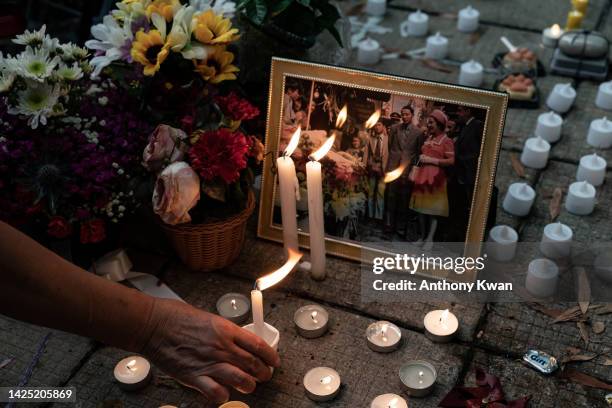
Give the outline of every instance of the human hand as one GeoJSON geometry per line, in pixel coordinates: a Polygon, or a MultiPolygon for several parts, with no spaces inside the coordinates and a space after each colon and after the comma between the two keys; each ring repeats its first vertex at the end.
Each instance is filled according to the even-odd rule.
{"type": "Polygon", "coordinates": [[[431,158],[428,156],[424,154],[421,154],[419,157],[419,161],[423,164],[427,164],[431,163],[431,158]]]}
{"type": "Polygon", "coordinates": [[[229,386],[243,393],[250,393],[255,390],[257,381],[268,381],[271,377],[271,371],[268,366],[278,367],[281,363],[278,354],[271,348],[261,338],[225,319],[178,301],[163,299],[156,299],[152,319],[155,328],[143,352],[157,367],[183,384],[199,391],[211,402],[220,403],[227,401],[229,397],[229,386]]]}

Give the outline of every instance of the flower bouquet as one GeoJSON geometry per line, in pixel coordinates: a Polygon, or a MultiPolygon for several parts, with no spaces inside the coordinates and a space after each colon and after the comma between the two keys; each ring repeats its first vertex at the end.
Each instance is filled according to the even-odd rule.
{"type": "Polygon", "coordinates": [[[92,82],[84,77],[90,70],[87,50],[71,44],[62,44],[46,35],[44,26],[38,31],[27,31],[12,41],[24,47],[23,51],[13,56],[0,56],[0,218],[31,233],[41,240],[74,238],[82,244],[95,244],[105,240],[108,225],[122,220],[138,203],[135,197],[136,175],[144,173],[140,165],[140,149],[151,129],[148,124],[122,108],[134,103],[128,95],[109,81],[92,82]]]}

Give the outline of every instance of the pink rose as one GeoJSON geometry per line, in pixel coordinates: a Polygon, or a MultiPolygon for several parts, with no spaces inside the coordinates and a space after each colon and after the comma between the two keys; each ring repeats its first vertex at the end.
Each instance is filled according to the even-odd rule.
{"type": "Polygon", "coordinates": [[[200,180],[198,176],[190,166],[184,162],[174,162],[164,169],[159,176],[156,182],[152,200],[154,212],[167,224],[174,225],[190,221],[191,219],[189,212],[197,203],[200,197],[200,180]]]}
{"type": "Polygon", "coordinates": [[[149,141],[143,153],[143,163],[144,167],[151,171],[157,171],[161,169],[165,162],[172,163],[182,160],[185,153],[188,149],[187,135],[184,131],[163,124],[157,126],[149,138],[149,141]]]}

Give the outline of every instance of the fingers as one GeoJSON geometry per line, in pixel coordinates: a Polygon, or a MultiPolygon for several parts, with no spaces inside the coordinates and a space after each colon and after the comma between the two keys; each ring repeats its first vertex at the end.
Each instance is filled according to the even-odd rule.
{"type": "Polygon", "coordinates": [[[268,366],[259,358],[239,347],[234,345],[225,359],[230,363],[240,368],[255,377],[259,382],[268,381],[271,377],[271,372],[268,366]]]}
{"type": "Polygon", "coordinates": [[[211,378],[207,376],[192,377],[186,385],[196,389],[206,397],[207,397],[209,401],[219,404],[228,401],[229,397],[229,393],[227,389],[211,378]]]}
{"type": "Polygon", "coordinates": [[[277,352],[273,349],[262,339],[256,335],[244,329],[236,330],[235,339],[236,344],[242,348],[263,360],[268,365],[275,367],[280,367],[280,359],[277,352]]]}
{"type": "Polygon", "coordinates": [[[239,368],[233,365],[226,363],[220,363],[210,367],[206,374],[211,377],[216,381],[224,385],[233,387],[240,392],[248,394],[253,392],[256,387],[256,379],[239,368]]]}

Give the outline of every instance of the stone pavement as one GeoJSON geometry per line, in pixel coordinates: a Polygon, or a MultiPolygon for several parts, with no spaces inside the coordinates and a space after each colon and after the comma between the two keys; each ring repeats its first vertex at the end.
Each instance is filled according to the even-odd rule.
{"type": "MultiPolygon", "coordinates": [[[[439,379],[433,395],[424,399],[410,398],[410,407],[435,407],[446,392],[456,384],[474,385],[473,370],[478,365],[499,376],[508,395],[513,398],[532,394],[532,407],[545,408],[605,407],[604,391],[570,382],[556,376],[546,377],[520,363],[521,354],[531,346],[563,358],[572,348],[597,356],[590,361],[567,364],[602,381],[612,381],[612,366],[604,365],[605,358],[612,358],[612,315],[597,315],[593,320],[604,322],[608,328],[598,335],[590,329],[590,341],[585,345],[575,322],[551,324],[551,318],[521,303],[469,304],[432,302],[424,303],[363,303],[360,294],[359,264],[331,257],[328,261],[328,278],[323,282],[314,282],[305,273],[295,273],[283,282],[265,293],[265,319],[281,331],[280,351],[284,362],[270,383],[262,384],[253,396],[233,395],[255,407],[366,407],[375,395],[389,392],[402,393],[397,373],[401,362],[418,357],[432,361],[439,371],[439,379]],[[309,368],[322,365],[334,367],[343,378],[341,394],[333,402],[317,405],[306,398],[301,383],[302,377],[309,368]],[[456,343],[443,345],[432,344],[423,334],[423,316],[429,309],[448,307],[460,318],[461,333],[456,343]],[[324,337],[308,341],[298,336],[292,323],[293,312],[308,302],[326,306],[331,316],[331,329],[324,337]],[[374,353],[365,345],[365,329],[370,322],[381,319],[389,320],[401,327],[404,339],[399,351],[386,355],[374,353]]],[[[424,39],[404,39],[397,34],[399,23],[405,19],[408,11],[420,8],[431,13],[431,31],[439,31],[450,38],[450,59],[455,63],[473,58],[489,66],[494,54],[504,51],[498,37],[505,35],[516,44],[532,46],[546,65],[552,51],[539,46],[541,29],[556,22],[564,23],[570,1],[550,0],[472,0],[471,4],[480,10],[483,23],[479,36],[458,33],[450,14],[467,5],[466,1],[394,0],[383,24],[393,28],[395,33],[374,37],[389,49],[409,50],[424,46],[424,39]]],[[[112,382],[112,369],[125,352],[100,345],[79,337],[52,331],[29,385],[72,385],[77,387],[78,407],[156,407],[165,403],[185,407],[202,406],[198,396],[168,380],[159,380],[138,393],[124,393],[112,382]]],[[[543,170],[526,169],[524,179],[537,191],[537,202],[529,216],[522,218],[511,216],[499,208],[497,222],[515,226],[524,242],[539,242],[543,226],[549,221],[548,206],[554,189],[559,187],[565,190],[574,179],[579,157],[593,151],[585,142],[589,121],[606,114],[593,106],[598,83],[577,81],[578,101],[566,116],[561,140],[553,146],[549,165],[543,170]]],[[[190,304],[212,312],[220,294],[232,291],[248,294],[255,278],[281,265],[283,258],[281,245],[256,239],[253,218],[241,258],[227,270],[206,274],[191,274],[175,260],[164,273],[164,280],[190,304]]],[[[0,386],[17,385],[48,330],[0,317],[0,362],[11,359],[0,371],[0,386]]],[[[531,136],[538,114],[547,110],[543,105],[536,110],[509,109],[496,181],[501,202],[509,184],[520,179],[511,165],[511,156],[520,154],[524,140],[531,136]]],[[[577,217],[562,210],[559,219],[573,228],[577,242],[610,241],[612,229],[611,223],[612,175],[598,191],[599,204],[591,216],[577,217]]],[[[457,66],[449,73],[432,70],[417,60],[385,60],[370,70],[425,79],[455,83],[458,75],[457,66]]],[[[598,28],[612,38],[612,15],[608,0],[591,0],[585,23],[586,28],[598,28]]],[[[159,272],[163,262],[134,254],[136,269],[152,273],[159,272]]],[[[571,80],[549,75],[537,81],[544,99],[554,84],[571,80]]],[[[533,253],[517,258],[517,269],[524,270],[533,253]]],[[[492,87],[495,75],[485,76],[485,87],[492,87]]],[[[596,151],[612,163],[612,151],[596,151]]],[[[358,67],[354,56],[349,65],[358,67]]],[[[555,305],[563,309],[569,305],[555,305]]]]}

